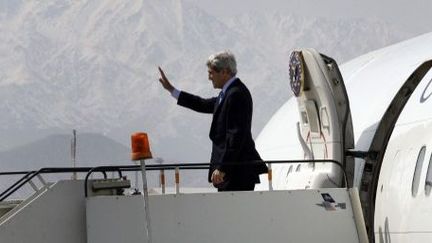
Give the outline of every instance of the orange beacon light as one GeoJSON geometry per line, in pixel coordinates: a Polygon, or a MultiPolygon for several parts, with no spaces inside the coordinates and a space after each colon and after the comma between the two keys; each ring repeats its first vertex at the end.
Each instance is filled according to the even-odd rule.
{"type": "Polygon", "coordinates": [[[147,133],[138,132],[131,135],[131,144],[132,150],[131,159],[137,161],[135,160],[139,160],[141,165],[142,178],[143,182],[144,206],[146,219],[147,242],[150,243],[152,242],[151,225],[150,213],[149,208],[148,189],[146,175],[145,159],[153,158],[150,150],[149,143],[147,133]]]}
{"type": "Polygon", "coordinates": [[[139,160],[148,159],[152,158],[152,155],[150,151],[150,148],[147,133],[138,132],[133,134],[132,133],[131,140],[132,151],[131,158],[133,160],[139,160]]]}

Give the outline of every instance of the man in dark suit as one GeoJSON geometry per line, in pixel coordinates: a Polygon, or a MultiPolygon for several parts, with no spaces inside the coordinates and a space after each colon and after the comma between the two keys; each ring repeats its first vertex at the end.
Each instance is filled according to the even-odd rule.
{"type": "Polygon", "coordinates": [[[259,182],[259,174],[263,173],[267,173],[267,168],[257,151],[251,133],[252,107],[253,107],[251,95],[247,87],[236,76],[237,71],[235,58],[232,53],[225,51],[210,56],[207,62],[209,80],[211,80],[215,89],[221,89],[219,96],[207,99],[202,98],[174,88],[169,81],[161,68],[159,67],[160,74],[161,76],[159,80],[163,87],[171,93],[173,97],[178,99],[178,104],[198,112],[213,114],[212,122],[209,136],[212,142],[211,164],[208,176],[208,180],[220,191],[233,191],[254,190],[255,184],[259,182]]]}

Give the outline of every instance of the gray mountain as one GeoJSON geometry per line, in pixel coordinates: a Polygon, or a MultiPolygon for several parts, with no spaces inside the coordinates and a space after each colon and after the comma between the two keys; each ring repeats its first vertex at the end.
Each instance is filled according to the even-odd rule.
{"type": "MultiPolygon", "coordinates": [[[[72,136],[65,134],[55,134],[16,148],[6,151],[0,153],[0,171],[19,171],[38,170],[45,167],[72,167],[71,156],[71,142],[72,136]]],[[[102,135],[89,133],[77,134],[77,142],[76,165],[79,167],[93,167],[105,165],[134,165],[137,163],[130,161],[130,149],[122,144],[102,135]]],[[[206,179],[206,170],[200,171],[181,171],[182,178],[180,183],[184,186],[208,186],[206,179]]],[[[21,176],[2,176],[0,179],[0,192],[4,191],[8,186],[12,185],[14,181],[18,180],[21,176]]],[[[149,171],[147,175],[149,186],[155,187],[159,185],[158,176],[158,171],[149,171]]],[[[43,176],[46,180],[63,178],[65,177],[70,178],[71,174],[44,174],[43,176]]],[[[168,186],[174,186],[174,175],[173,171],[167,171],[166,176],[168,186]]],[[[146,160],[146,164],[166,163],[162,159],[158,158],[146,160]]],[[[135,182],[135,173],[123,172],[134,184],[135,182]]],[[[18,195],[23,195],[32,191],[29,186],[25,186],[18,195]]],[[[82,173],[78,178],[84,178],[86,174],[82,173]]],[[[141,173],[140,171],[138,174],[140,180],[141,173]]],[[[96,173],[96,177],[101,176],[96,173]]]]}
{"type": "MultiPolygon", "coordinates": [[[[402,32],[385,22],[365,19],[308,18],[289,13],[244,14],[239,16],[217,17],[208,14],[188,2],[177,0],[115,1],[28,1],[6,0],[1,3],[0,16],[0,115],[0,151],[6,151],[23,144],[54,134],[74,130],[104,134],[124,144],[129,144],[130,134],[136,131],[148,132],[154,155],[168,162],[208,162],[210,145],[208,134],[211,119],[209,115],[196,114],[183,108],[177,107],[173,98],[161,88],[158,82],[157,66],[161,65],[177,87],[203,96],[217,95],[207,79],[205,62],[209,54],[219,50],[230,49],[236,54],[239,65],[239,77],[250,87],[254,100],[253,134],[257,134],[272,115],[291,94],[289,90],[287,61],[290,51],[296,47],[314,47],[341,62],[366,52],[411,37],[406,33],[402,32]]],[[[21,150],[0,155],[10,161],[15,157],[31,165],[36,156],[21,150]]],[[[69,153],[67,149],[46,152],[53,157],[36,158],[42,161],[58,161],[61,157],[66,163],[69,153]]],[[[89,143],[89,150],[96,153],[89,158],[102,160],[104,149],[89,143]]],[[[52,146],[48,142],[37,146],[52,146]]],[[[118,151],[120,160],[124,152],[118,151]]]]}
{"type": "MultiPolygon", "coordinates": [[[[0,153],[0,167],[2,171],[9,170],[24,170],[39,169],[45,167],[72,167],[71,156],[71,143],[72,135],[60,134],[58,135],[52,135],[25,145],[17,147],[7,151],[0,153]]],[[[84,133],[77,136],[76,162],[77,166],[92,166],[116,164],[125,164],[130,165],[134,164],[130,160],[130,148],[105,136],[98,134],[84,133]]]]}

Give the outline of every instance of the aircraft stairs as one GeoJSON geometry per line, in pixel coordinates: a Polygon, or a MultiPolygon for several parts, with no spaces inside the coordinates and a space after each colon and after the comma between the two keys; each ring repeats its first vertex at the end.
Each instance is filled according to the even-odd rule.
{"type": "MultiPolygon", "coordinates": [[[[357,190],[346,188],[328,188],[301,190],[280,190],[241,192],[215,192],[185,193],[177,183],[174,194],[149,194],[148,199],[148,210],[146,212],[144,196],[140,194],[136,195],[125,194],[124,190],[130,186],[130,182],[122,175],[122,171],[138,171],[140,166],[107,166],[80,170],[89,172],[84,180],[62,180],[55,183],[48,183],[31,196],[23,201],[10,201],[10,210],[0,218],[0,242],[75,242],[101,243],[115,242],[277,242],[368,242],[357,190]],[[101,179],[90,179],[90,173],[103,172],[105,176],[101,179]],[[106,178],[106,171],[118,171],[119,178],[106,178]]],[[[206,169],[208,165],[196,164],[190,165],[147,166],[147,171],[191,169],[206,169]]],[[[49,168],[55,170],[72,172],[74,168],[49,168]]]]}

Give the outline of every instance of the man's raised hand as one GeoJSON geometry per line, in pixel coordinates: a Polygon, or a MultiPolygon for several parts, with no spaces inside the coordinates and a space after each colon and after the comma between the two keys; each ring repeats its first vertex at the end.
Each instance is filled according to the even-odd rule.
{"type": "Polygon", "coordinates": [[[174,88],[171,84],[167,78],[165,74],[161,68],[162,67],[158,67],[160,74],[160,75],[159,81],[165,89],[171,93],[174,89],[174,88]]]}

